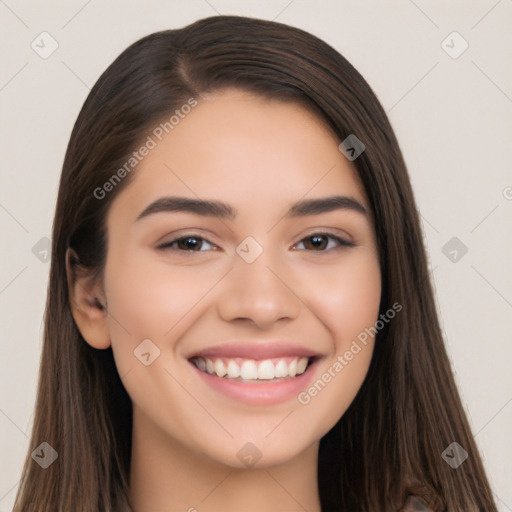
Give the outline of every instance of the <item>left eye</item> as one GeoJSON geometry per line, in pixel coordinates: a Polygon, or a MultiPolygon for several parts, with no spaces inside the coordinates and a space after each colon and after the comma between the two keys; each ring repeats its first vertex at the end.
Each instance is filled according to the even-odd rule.
{"type": "Polygon", "coordinates": [[[307,245],[311,248],[316,252],[326,252],[326,250],[330,250],[340,246],[353,247],[355,244],[335,235],[328,233],[314,233],[300,241],[298,245],[302,244],[307,245]]]}

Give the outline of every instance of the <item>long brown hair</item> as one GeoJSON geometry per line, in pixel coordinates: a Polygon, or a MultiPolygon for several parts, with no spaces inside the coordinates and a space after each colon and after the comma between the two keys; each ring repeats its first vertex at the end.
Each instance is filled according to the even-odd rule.
{"type": "Polygon", "coordinates": [[[192,98],[200,100],[203,93],[234,86],[273,99],[298,102],[317,113],[342,140],[353,133],[365,144],[365,150],[354,162],[373,209],[382,277],[381,313],[397,301],[404,309],[377,336],[372,360],[366,379],[349,409],[320,442],[318,478],[322,511],[396,511],[402,508],[409,494],[418,495],[433,511],[496,511],[490,487],[457,390],[440,329],[416,205],[403,157],[385,112],[367,82],[346,59],[326,43],[301,30],[280,23],[235,16],[217,16],[198,21],[182,29],[156,32],[132,44],[105,70],[87,97],[72,131],[63,166],[53,228],[52,253],[38,389],[31,441],[16,499],[16,512],[53,512],[132,511],[128,497],[131,448],[132,404],[116,369],[111,349],[95,350],[86,343],[75,325],[70,308],[65,259],[68,246],[78,255],[73,264],[78,271],[89,272],[101,279],[107,248],[105,221],[109,205],[131,180],[130,172],[101,198],[93,192],[107,183],[158,123],[192,98]],[[470,455],[456,470],[443,460],[441,453],[456,440],[470,455]],[[30,455],[44,441],[58,453],[58,459],[44,470],[30,455]]]}

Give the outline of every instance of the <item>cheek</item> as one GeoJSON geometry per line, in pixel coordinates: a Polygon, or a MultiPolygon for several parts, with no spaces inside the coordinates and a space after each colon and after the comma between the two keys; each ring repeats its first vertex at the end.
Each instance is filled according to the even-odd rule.
{"type": "Polygon", "coordinates": [[[127,373],[134,365],[138,367],[138,362],[134,357],[134,352],[143,340],[150,339],[158,348],[162,357],[158,360],[159,364],[176,356],[173,341],[181,338],[186,332],[196,315],[201,313],[209,292],[223,273],[219,270],[200,266],[182,265],[178,268],[163,260],[156,260],[153,255],[133,250],[130,257],[119,258],[112,256],[111,262],[107,261],[105,272],[105,292],[107,296],[109,313],[108,320],[112,346],[119,373],[127,373]]]}
{"type": "Polygon", "coordinates": [[[345,262],[332,268],[319,270],[317,274],[310,280],[309,303],[313,305],[315,313],[329,330],[337,351],[345,350],[352,340],[367,327],[374,325],[378,317],[381,294],[381,278],[378,260],[372,253],[352,253],[345,262]]]}
{"type": "Polygon", "coordinates": [[[108,298],[109,312],[114,316],[118,315],[127,325],[125,327],[131,326],[134,331],[148,337],[152,335],[161,338],[166,333],[197,304],[214,282],[212,272],[201,266],[172,265],[165,261],[165,254],[158,258],[154,254],[147,251],[133,249],[130,257],[120,257],[114,253],[107,263],[105,274],[105,290],[108,298]]]}
{"type": "Polygon", "coordinates": [[[381,276],[377,257],[359,253],[355,258],[338,267],[336,271],[331,270],[325,274],[319,271],[314,280],[317,294],[310,293],[308,305],[328,330],[332,343],[332,350],[320,364],[317,373],[317,378],[298,396],[298,401],[310,417],[322,418],[315,427],[322,429],[311,434],[319,436],[324,435],[339,419],[346,411],[359,391],[369,368],[373,351],[373,337],[367,334],[367,329],[374,326],[378,318],[381,293],[381,276]]]}

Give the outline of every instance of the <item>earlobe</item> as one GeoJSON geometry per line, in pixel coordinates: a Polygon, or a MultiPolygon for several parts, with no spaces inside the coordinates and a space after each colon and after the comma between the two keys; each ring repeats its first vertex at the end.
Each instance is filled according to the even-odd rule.
{"type": "Polygon", "coordinates": [[[92,276],[78,272],[78,258],[74,249],[68,248],[66,252],[66,267],[70,307],[76,324],[85,341],[94,348],[99,349],[107,349],[111,344],[107,320],[107,315],[106,302],[99,284],[95,282],[92,276]]]}

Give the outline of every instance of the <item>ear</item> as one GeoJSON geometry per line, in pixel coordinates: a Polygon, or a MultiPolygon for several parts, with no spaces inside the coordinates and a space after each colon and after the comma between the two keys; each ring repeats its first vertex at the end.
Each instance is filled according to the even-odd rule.
{"type": "Polygon", "coordinates": [[[107,321],[107,316],[106,301],[103,293],[98,283],[94,282],[93,276],[83,275],[83,272],[78,272],[79,268],[79,259],[74,250],[69,247],[66,252],[66,267],[69,295],[70,307],[76,324],[85,341],[94,348],[99,349],[106,349],[111,345],[110,336],[107,321]]]}

